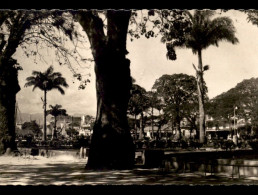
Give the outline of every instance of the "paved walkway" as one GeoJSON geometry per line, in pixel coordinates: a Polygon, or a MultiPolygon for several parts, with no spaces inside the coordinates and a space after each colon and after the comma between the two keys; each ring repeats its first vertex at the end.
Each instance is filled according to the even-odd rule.
{"type": "Polygon", "coordinates": [[[113,171],[93,171],[85,170],[84,167],[86,163],[86,159],[77,159],[71,156],[60,156],[51,158],[41,157],[34,157],[36,158],[31,157],[0,157],[0,185],[97,185],[101,184],[116,185],[182,185],[180,184],[188,185],[193,184],[204,185],[208,184],[217,185],[257,185],[258,181],[257,178],[235,179],[231,179],[229,175],[204,176],[204,173],[181,173],[163,172],[159,169],[142,169],[138,168],[133,170],[113,171]]]}

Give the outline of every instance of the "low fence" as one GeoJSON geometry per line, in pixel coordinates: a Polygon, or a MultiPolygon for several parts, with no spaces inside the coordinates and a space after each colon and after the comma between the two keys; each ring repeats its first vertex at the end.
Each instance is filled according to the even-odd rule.
{"type": "Polygon", "coordinates": [[[222,159],[218,159],[213,161],[207,162],[209,161],[203,162],[190,162],[186,163],[186,166],[184,172],[192,172],[192,173],[197,171],[205,174],[203,176],[220,174],[225,174],[229,175],[232,179],[236,177],[240,179],[240,178],[244,178],[257,177],[258,180],[258,159],[256,160],[236,160],[222,159]],[[186,168],[187,166],[188,170],[186,168]]]}
{"type": "Polygon", "coordinates": [[[190,152],[164,152],[164,158],[160,167],[161,171],[168,172],[172,171],[186,173],[190,173],[203,174],[204,176],[211,175],[224,174],[232,178],[242,178],[247,179],[251,177],[256,177],[258,180],[258,155],[257,151],[251,150],[237,150],[233,151],[212,151],[206,152],[208,151],[190,152]]]}

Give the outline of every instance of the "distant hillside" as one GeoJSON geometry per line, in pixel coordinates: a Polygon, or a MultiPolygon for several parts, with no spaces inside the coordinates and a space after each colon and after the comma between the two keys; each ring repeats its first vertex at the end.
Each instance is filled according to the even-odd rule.
{"type": "Polygon", "coordinates": [[[248,112],[250,112],[255,109],[254,108],[258,106],[258,78],[253,78],[249,79],[246,79],[239,83],[233,88],[211,99],[207,107],[208,107],[207,113],[211,115],[216,117],[216,116],[220,117],[221,116],[227,118],[230,116],[233,116],[234,112],[234,108],[238,107],[237,108],[236,111],[238,115],[244,114],[248,112]]]}
{"type": "MultiPolygon", "coordinates": [[[[26,113],[19,113],[17,118],[17,122],[21,123],[28,122],[34,120],[36,120],[37,123],[41,125],[43,124],[43,113],[30,114],[26,113]]],[[[47,121],[50,121],[51,116],[49,116],[51,115],[47,116],[47,121]]]]}
{"type": "MultiPolygon", "coordinates": [[[[43,113],[30,114],[26,113],[18,113],[17,122],[20,123],[28,122],[32,120],[36,120],[37,123],[41,125],[43,125],[43,113]]],[[[73,117],[79,117],[83,116],[83,114],[74,114],[73,117]]],[[[47,121],[50,121],[52,116],[50,115],[47,116],[47,121]]]]}
{"type": "Polygon", "coordinates": [[[86,114],[79,114],[77,113],[72,115],[75,117],[81,117],[86,114]]]}

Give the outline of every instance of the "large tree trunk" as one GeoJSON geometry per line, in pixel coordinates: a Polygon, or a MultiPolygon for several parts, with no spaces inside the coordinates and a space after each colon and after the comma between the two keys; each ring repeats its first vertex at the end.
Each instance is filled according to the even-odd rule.
{"type": "Polygon", "coordinates": [[[90,41],[93,55],[95,62],[97,100],[97,114],[92,137],[89,154],[88,161],[86,168],[93,169],[101,169],[105,168],[110,169],[125,169],[132,168],[134,164],[135,151],[133,141],[129,129],[127,118],[127,110],[131,86],[132,83],[130,73],[130,61],[125,57],[127,53],[126,48],[126,42],[127,32],[130,15],[130,11],[115,11],[109,10],[107,13],[107,35],[104,34],[103,27],[103,23],[98,16],[95,15],[90,11],[80,13],[79,21],[86,32],[90,41]]]}
{"type": "Polygon", "coordinates": [[[0,154],[7,153],[9,153],[14,150],[17,149],[15,142],[15,112],[16,94],[20,89],[20,87],[18,83],[18,75],[17,70],[13,67],[16,62],[16,60],[11,59],[9,60],[1,60],[0,63],[0,154]]]}
{"type": "Polygon", "coordinates": [[[202,53],[200,49],[198,52],[198,65],[197,82],[198,93],[199,111],[199,135],[200,143],[204,143],[205,141],[205,118],[204,101],[204,87],[203,72],[202,57],[202,53]]]}

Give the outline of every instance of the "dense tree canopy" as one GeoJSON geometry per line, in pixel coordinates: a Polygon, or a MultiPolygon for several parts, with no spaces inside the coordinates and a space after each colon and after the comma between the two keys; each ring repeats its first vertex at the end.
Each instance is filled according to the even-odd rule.
{"type": "Polygon", "coordinates": [[[36,135],[38,135],[40,132],[40,127],[36,122],[35,120],[32,121],[23,123],[22,128],[22,130],[32,130],[32,132],[36,135]]]}
{"type": "Polygon", "coordinates": [[[196,116],[196,105],[198,104],[197,85],[195,77],[184,74],[175,74],[173,75],[164,75],[155,81],[153,87],[157,92],[158,96],[162,97],[163,105],[163,110],[166,115],[170,117],[172,121],[176,122],[176,127],[180,132],[180,123],[183,118],[192,119],[190,118],[196,116]]]}
{"type": "Polygon", "coordinates": [[[128,111],[130,115],[136,115],[136,116],[145,111],[149,108],[149,99],[148,99],[146,90],[140,86],[136,84],[133,84],[132,87],[131,92],[131,96],[128,105],[128,111]]]}

